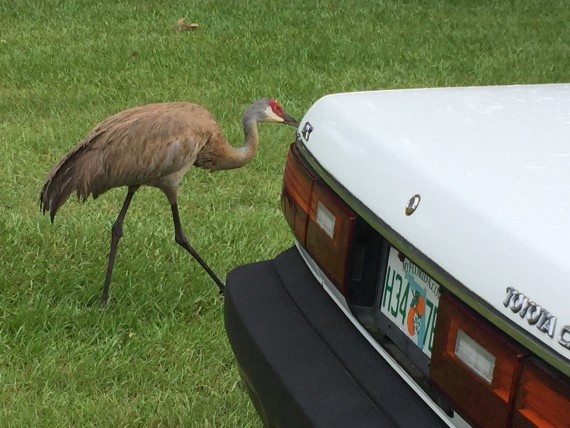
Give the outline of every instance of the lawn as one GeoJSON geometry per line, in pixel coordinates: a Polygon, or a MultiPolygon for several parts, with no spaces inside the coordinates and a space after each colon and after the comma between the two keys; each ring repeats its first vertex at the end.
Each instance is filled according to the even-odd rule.
{"type": "MultiPolygon", "coordinates": [[[[565,1],[474,2],[470,1],[261,1],[202,0],[0,1],[0,272],[2,276],[0,302],[0,426],[226,426],[255,427],[261,424],[243,389],[223,327],[222,301],[213,282],[191,257],[174,243],[171,215],[166,198],[156,189],[144,188],[136,194],[125,222],[107,308],[101,311],[97,304],[103,283],[111,228],[127,191],[118,188],[82,205],[73,197],[60,209],[53,225],[38,210],[38,195],[49,169],[100,120],[129,106],[162,101],[194,101],[214,112],[232,145],[242,144],[241,115],[249,103],[259,97],[274,96],[292,116],[299,118],[316,99],[331,92],[410,87],[562,82],[570,80],[570,9],[565,1]],[[181,16],[199,25],[195,30],[179,31],[174,25],[181,16]]],[[[181,219],[190,242],[222,278],[235,265],[270,258],[293,242],[278,207],[283,163],[293,135],[292,128],[262,123],[260,148],[256,159],[242,169],[211,174],[199,169],[190,170],[183,181],[179,200],[181,219]]]]}

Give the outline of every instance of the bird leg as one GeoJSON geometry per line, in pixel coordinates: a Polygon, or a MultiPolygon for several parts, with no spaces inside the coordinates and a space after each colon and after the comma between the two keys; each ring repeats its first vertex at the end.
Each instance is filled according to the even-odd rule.
{"type": "Polygon", "coordinates": [[[176,203],[171,205],[171,206],[175,230],[175,241],[192,255],[210,276],[214,281],[220,290],[220,294],[223,294],[225,287],[223,283],[208,265],[200,256],[190,245],[183,231],[181,226],[179,214],[178,207],[176,203]]]}
{"type": "Polygon", "coordinates": [[[104,286],[100,303],[101,307],[105,307],[107,302],[108,295],[111,278],[115,260],[117,247],[120,239],[123,233],[122,224],[134,194],[139,186],[130,186],[126,197],[120,212],[116,220],[111,229],[111,240],[108,264],[104,286]]]}

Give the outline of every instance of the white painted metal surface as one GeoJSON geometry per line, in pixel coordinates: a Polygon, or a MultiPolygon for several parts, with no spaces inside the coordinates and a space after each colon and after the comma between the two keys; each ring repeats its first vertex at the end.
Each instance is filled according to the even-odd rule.
{"type": "Polygon", "coordinates": [[[445,270],[508,318],[566,358],[570,358],[570,351],[559,344],[559,336],[564,326],[570,325],[570,224],[570,84],[489,87],[395,90],[331,95],[318,100],[307,112],[300,125],[310,122],[314,129],[305,144],[321,165],[355,196],[396,231],[445,270]],[[557,317],[553,336],[543,332],[503,304],[507,294],[507,287],[513,287],[557,317]],[[409,201],[417,193],[422,198],[413,215],[404,213],[409,201]]]}

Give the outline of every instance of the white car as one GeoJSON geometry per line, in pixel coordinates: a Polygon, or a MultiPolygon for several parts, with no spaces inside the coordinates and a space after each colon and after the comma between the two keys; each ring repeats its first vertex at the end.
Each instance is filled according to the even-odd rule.
{"type": "Polygon", "coordinates": [[[266,426],[486,426],[491,427],[570,426],[570,305],[570,199],[570,84],[393,90],[327,95],[316,102],[304,116],[286,162],[281,205],[295,238],[296,246],[271,260],[237,268],[228,275],[225,309],[226,330],[250,396],[266,426]]]}

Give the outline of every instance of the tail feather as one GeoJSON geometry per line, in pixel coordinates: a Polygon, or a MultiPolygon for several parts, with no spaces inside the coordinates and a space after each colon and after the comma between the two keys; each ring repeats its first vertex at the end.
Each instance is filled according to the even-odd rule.
{"type": "MultiPolygon", "coordinates": [[[[49,210],[51,222],[53,222],[55,215],[60,207],[65,203],[71,194],[76,191],[80,197],[78,186],[78,181],[80,173],[80,162],[83,147],[77,147],[63,157],[60,161],[50,172],[47,177],[43,187],[40,193],[40,208],[44,214],[49,210]]],[[[83,194],[83,199],[87,198],[88,194],[83,194]]]]}
{"type": "Polygon", "coordinates": [[[56,213],[74,191],[77,192],[78,197],[85,201],[92,192],[91,187],[95,177],[100,171],[93,166],[97,161],[97,157],[93,152],[94,146],[97,142],[107,131],[112,124],[105,121],[98,125],[76,146],[67,153],[54,167],[47,176],[43,187],[40,193],[40,208],[44,214],[49,210],[52,223],[56,213]],[[98,171],[94,175],[93,171],[98,171]]]}

